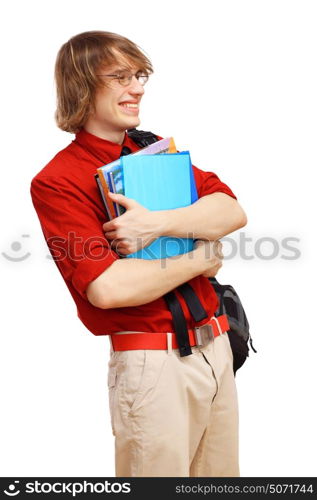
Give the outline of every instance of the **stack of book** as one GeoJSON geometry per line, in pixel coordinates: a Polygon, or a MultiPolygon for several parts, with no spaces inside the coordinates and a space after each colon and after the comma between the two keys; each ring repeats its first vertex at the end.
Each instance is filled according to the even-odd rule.
{"type": "MultiPolygon", "coordinates": [[[[189,151],[177,152],[173,138],[167,138],[156,142],[130,155],[124,156],[113,162],[98,168],[95,176],[109,220],[124,214],[125,208],[112,201],[109,196],[109,191],[122,194],[135,200],[148,209],[153,211],[162,210],[169,210],[187,206],[195,202],[198,198],[189,151]]],[[[127,256],[131,258],[155,259],[173,256],[189,252],[193,249],[193,239],[187,238],[173,238],[164,236],[157,239],[147,247],[127,256]]]]}

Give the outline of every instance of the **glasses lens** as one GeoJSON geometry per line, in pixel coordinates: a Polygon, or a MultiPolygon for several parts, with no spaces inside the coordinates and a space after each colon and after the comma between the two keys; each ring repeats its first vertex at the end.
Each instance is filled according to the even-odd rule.
{"type": "MultiPolygon", "coordinates": [[[[118,82],[123,86],[128,86],[132,80],[132,79],[134,75],[132,73],[126,72],[128,73],[121,73],[117,78],[118,82]]],[[[148,81],[149,75],[145,73],[136,73],[135,76],[140,84],[143,86],[148,81]]]]}
{"type": "Polygon", "coordinates": [[[136,76],[140,84],[143,86],[145,85],[149,78],[149,75],[143,73],[141,74],[137,74],[136,76]]]}
{"type": "Polygon", "coordinates": [[[130,73],[123,73],[119,76],[118,81],[122,86],[126,86],[130,83],[132,76],[130,73]]]}

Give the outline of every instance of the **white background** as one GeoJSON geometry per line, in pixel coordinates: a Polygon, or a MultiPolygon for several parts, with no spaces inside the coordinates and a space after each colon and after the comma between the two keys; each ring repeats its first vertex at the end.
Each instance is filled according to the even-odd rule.
{"type": "MultiPolygon", "coordinates": [[[[1,277],[1,476],[114,476],[114,446],[108,413],[107,368],[109,353],[108,338],[91,335],[77,318],[74,303],[54,263],[46,257],[48,252],[29,194],[30,179],[74,137],[57,129],[53,117],[55,106],[53,68],[57,51],[64,42],[77,33],[96,29],[117,32],[131,39],[144,49],[154,64],[155,72],[147,86],[142,106],[141,128],[166,136],[173,135],[179,149],[190,149],[193,163],[203,169],[214,171],[232,188],[248,215],[249,223],[242,231],[249,239],[247,250],[250,260],[237,256],[226,261],[217,279],[235,285],[245,305],[257,354],[252,353],[237,375],[240,410],[240,460],[242,476],[316,476],[316,286],[316,219],[315,196],[317,84],[316,61],[317,23],[316,2],[283,0],[149,2],[78,0],[42,2],[8,2],[1,12],[1,199],[2,227],[0,255],[1,277]],[[255,244],[261,238],[275,238],[278,255],[271,260],[255,255],[255,244]],[[293,260],[283,259],[294,254],[282,248],[282,240],[288,237],[299,238],[293,245],[300,250],[300,258],[293,260]],[[8,260],[28,254],[24,261],[8,260]]],[[[260,246],[263,256],[272,254],[272,242],[260,246]]],[[[239,243],[239,231],[232,236],[239,243]]]]}

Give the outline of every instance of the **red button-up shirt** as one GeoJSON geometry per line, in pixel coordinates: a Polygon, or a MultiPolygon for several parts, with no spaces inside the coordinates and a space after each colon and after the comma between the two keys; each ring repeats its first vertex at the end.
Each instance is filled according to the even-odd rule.
{"type": "MultiPolygon", "coordinates": [[[[106,221],[105,210],[99,194],[94,176],[98,167],[111,162],[120,157],[122,148],[127,145],[133,153],[140,149],[126,134],[122,145],[116,144],[93,135],[82,129],[68,146],[57,154],[31,181],[31,195],[47,244],[57,266],[77,306],[78,316],[90,332],[96,335],[103,335],[125,330],[129,331],[133,330],[147,332],[173,332],[172,318],[163,297],[140,306],[105,309],[97,308],[90,303],[86,295],[87,286],[120,257],[111,248],[101,228],[106,221]]],[[[199,198],[215,192],[223,192],[235,198],[233,192],[213,173],[193,167],[194,174],[199,198]]],[[[217,297],[209,280],[201,275],[189,281],[199,297],[208,314],[212,316],[218,306],[217,297]]],[[[189,328],[193,327],[194,323],[183,297],[177,292],[189,328]]]]}

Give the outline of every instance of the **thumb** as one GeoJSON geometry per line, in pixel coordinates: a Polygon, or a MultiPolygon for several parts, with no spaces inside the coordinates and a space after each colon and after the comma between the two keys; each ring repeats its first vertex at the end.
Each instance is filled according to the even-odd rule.
{"type": "Polygon", "coordinates": [[[113,193],[109,191],[108,193],[110,197],[114,202],[118,203],[126,208],[126,209],[134,207],[139,204],[136,201],[121,194],[113,193]]]}

